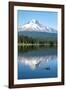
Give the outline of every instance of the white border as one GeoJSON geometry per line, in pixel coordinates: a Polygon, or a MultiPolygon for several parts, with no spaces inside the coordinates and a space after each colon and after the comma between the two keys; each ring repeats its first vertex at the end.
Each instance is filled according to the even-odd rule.
{"type": "Polygon", "coordinates": [[[24,84],[37,83],[41,83],[54,82],[61,82],[61,9],[53,8],[46,8],[32,7],[18,6],[14,6],[14,84],[24,84]],[[58,12],[58,23],[57,21],[58,25],[58,77],[56,78],[49,78],[35,79],[29,79],[25,80],[27,79],[23,80],[18,80],[17,77],[17,10],[27,10],[40,11],[45,11],[58,12]]]}

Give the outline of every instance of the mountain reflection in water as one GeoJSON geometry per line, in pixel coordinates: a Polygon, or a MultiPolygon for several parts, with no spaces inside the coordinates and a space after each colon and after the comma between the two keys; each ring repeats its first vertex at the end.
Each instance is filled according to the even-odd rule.
{"type": "Polygon", "coordinates": [[[26,51],[27,50],[23,51],[25,50],[21,51],[23,50],[19,51],[18,56],[17,60],[18,58],[18,79],[31,79],[35,78],[33,79],[38,78],[48,78],[57,77],[57,49],[55,48],[43,48],[35,49],[31,48],[33,49],[29,49],[26,51]]]}
{"type": "Polygon", "coordinates": [[[50,70],[50,67],[46,66],[47,67],[44,67],[44,63],[45,65],[48,64],[51,60],[55,60],[56,59],[56,55],[51,55],[53,56],[50,55],[48,56],[44,56],[38,57],[40,56],[36,57],[37,56],[33,57],[21,57],[19,56],[18,58],[19,62],[25,65],[27,65],[33,70],[40,67],[41,68],[45,68],[46,70],[50,70]],[[43,64],[43,65],[42,66],[42,64],[43,64]]]}

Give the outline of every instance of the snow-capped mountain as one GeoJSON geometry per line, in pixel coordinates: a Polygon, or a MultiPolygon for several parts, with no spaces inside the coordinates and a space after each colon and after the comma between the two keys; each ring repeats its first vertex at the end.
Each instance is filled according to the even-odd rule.
{"type": "Polygon", "coordinates": [[[35,20],[32,20],[23,25],[19,25],[18,27],[18,31],[30,31],[43,32],[53,33],[57,33],[57,30],[54,29],[50,27],[42,25],[39,21],[35,20]]]}

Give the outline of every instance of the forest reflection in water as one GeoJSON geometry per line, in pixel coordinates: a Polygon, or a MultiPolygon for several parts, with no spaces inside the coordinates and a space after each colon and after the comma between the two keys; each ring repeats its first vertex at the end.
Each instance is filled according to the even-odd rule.
{"type": "Polygon", "coordinates": [[[24,44],[26,45],[18,45],[18,52],[25,52],[33,50],[31,51],[36,50],[38,50],[44,48],[42,49],[46,48],[53,49],[51,48],[57,49],[57,46],[55,45],[51,46],[53,45],[45,44],[39,44],[41,45],[37,44],[38,45],[34,44],[28,44],[30,45],[24,44]]]}

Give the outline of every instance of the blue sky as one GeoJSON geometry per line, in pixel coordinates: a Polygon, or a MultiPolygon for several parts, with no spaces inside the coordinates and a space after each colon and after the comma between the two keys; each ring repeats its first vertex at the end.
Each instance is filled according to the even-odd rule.
{"type": "Polygon", "coordinates": [[[42,24],[46,26],[52,27],[53,28],[57,30],[57,15],[58,17],[57,12],[53,12],[43,11],[32,11],[22,10],[18,10],[17,13],[17,22],[19,26],[19,24],[22,25],[27,23],[27,22],[32,20],[33,19],[37,20],[42,24]]]}

